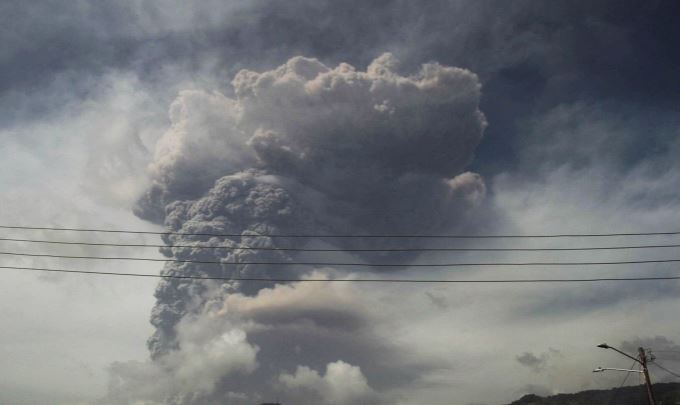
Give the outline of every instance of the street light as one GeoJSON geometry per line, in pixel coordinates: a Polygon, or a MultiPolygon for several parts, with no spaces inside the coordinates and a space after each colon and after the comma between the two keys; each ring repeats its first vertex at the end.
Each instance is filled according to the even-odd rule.
{"type": "Polygon", "coordinates": [[[606,343],[602,343],[602,344],[597,345],[597,347],[605,349],[610,349],[615,351],[637,362],[638,363],[642,364],[643,363],[639,359],[628,354],[614,347],[610,346],[606,343]]]}
{"type": "Polygon", "coordinates": [[[647,391],[649,403],[651,405],[656,405],[656,403],[647,366],[647,358],[645,350],[642,347],[638,348],[638,358],[634,357],[614,347],[610,346],[606,343],[603,343],[596,346],[605,349],[611,349],[640,364],[642,369],[642,371],[611,368],[605,368],[599,367],[592,372],[602,372],[606,370],[610,370],[634,372],[639,372],[643,374],[645,378],[645,383],[647,391]]]}
{"type": "Polygon", "coordinates": [[[639,370],[626,369],[616,368],[607,368],[599,367],[593,370],[594,374],[595,372],[614,371],[620,371],[631,372],[644,373],[643,371],[639,370]]]}

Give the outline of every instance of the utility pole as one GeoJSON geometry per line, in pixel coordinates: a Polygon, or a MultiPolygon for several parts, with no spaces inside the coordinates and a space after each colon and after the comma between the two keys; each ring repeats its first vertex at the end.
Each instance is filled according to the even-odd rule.
{"type": "Polygon", "coordinates": [[[611,368],[605,368],[599,367],[592,371],[597,372],[602,372],[608,370],[620,371],[635,372],[643,373],[645,380],[645,385],[648,397],[649,405],[656,405],[656,402],[647,366],[647,357],[644,348],[640,347],[638,349],[638,358],[634,357],[620,350],[605,343],[602,344],[596,346],[600,348],[613,350],[624,356],[629,358],[640,364],[643,371],[611,368]]]}
{"type": "Polygon", "coordinates": [[[656,401],[654,395],[650,378],[647,366],[647,357],[644,348],[640,347],[639,346],[638,350],[641,366],[642,364],[643,373],[647,390],[648,397],[650,405],[656,405],[656,401]]]}

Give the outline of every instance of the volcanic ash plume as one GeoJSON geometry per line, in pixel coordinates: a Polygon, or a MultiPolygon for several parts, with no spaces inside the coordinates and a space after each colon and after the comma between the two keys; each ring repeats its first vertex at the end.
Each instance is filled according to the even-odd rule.
{"type": "MultiPolygon", "coordinates": [[[[342,248],[353,245],[343,239],[316,240],[257,237],[261,234],[369,234],[434,232],[455,227],[468,210],[483,198],[485,187],[479,175],[464,171],[482,137],[485,121],[478,107],[480,88],[476,75],[468,71],[431,63],[412,76],[399,75],[394,57],[386,53],[372,62],[364,73],[345,63],[332,69],[314,59],[296,57],[274,70],[264,72],[240,71],[233,80],[233,98],[216,92],[188,91],[181,93],[170,108],[171,127],[158,142],[151,169],[152,185],[135,208],[137,216],[166,225],[172,232],[238,235],[231,237],[169,235],[163,253],[171,258],[230,263],[299,261],[301,256],[282,251],[202,249],[198,246],[301,247],[324,244],[342,248]]],[[[259,391],[305,387],[304,381],[318,383],[308,395],[332,398],[334,374],[352,379],[366,402],[376,401],[370,375],[363,374],[371,365],[356,365],[371,340],[370,331],[364,327],[366,313],[343,301],[348,293],[322,285],[304,288],[327,288],[323,299],[293,300],[302,287],[249,282],[226,282],[167,279],[159,282],[151,322],[157,330],[149,341],[152,360],[148,365],[117,364],[114,370],[119,379],[111,397],[123,402],[134,399],[121,392],[134,392],[138,399],[175,403],[252,402],[259,391]],[[327,328],[363,330],[356,339],[337,344],[330,355],[307,356],[302,364],[276,347],[289,332],[297,339],[299,351],[313,354],[327,328]],[[162,388],[138,387],[145,379],[166,381],[162,388]],[[286,328],[304,318],[310,322],[306,330],[286,328]],[[249,302],[246,310],[232,302],[249,302]],[[280,294],[280,301],[271,300],[272,295],[280,294]]],[[[169,263],[162,274],[271,278],[301,278],[313,269],[297,266],[215,265],[169,263]]],[[[342,276],[342,269],[318,269],[315,277],[342,276]]],[[[328,403],[351,403],[359,398],[348,394],[328,403]]]]}

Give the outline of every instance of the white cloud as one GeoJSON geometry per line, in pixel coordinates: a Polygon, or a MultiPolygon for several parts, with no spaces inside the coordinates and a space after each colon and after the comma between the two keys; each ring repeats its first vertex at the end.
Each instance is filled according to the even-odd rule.
{"type": "MultiPolygon", "coordinates": [[[[181,325],[179,333],[179,349],[172,352],[158,361],[115,363],[111,366],[111,380],[109,393],[106,403],[124,404],[136,401],[155,401],[161,403],[192,403],[212,395],[217,384],[225,377],[235,374],[250,374],[258,367],[256,357],[259,349],[248,342],[245,332],[236,328],[232,328],[208,337],[203,331],[196,332],[201,319],[194,322],[186,322],[181,325]]],[[[242,395],[230,391],[224,394],[232,399],[239,399],[242,395]]]]}
{"type": "MultiPolygon", "coordinates": [[[[0,198],[0,223],[9,225],[129,228],[147,230],[155,228],[129,214],[129,206],[144,185],[144,178],[136,173],[145,166],[143,149],[131,137],[153,132],[154,119],[146,120],[155,110],[149,105],[149,96],[133,75],[111,73],[100,79],[83,99],[70,93],[70,83],[57,81],[41,89],[39,97],[59,99],[63,104],[50,114],[41,114],[30,122],[4,124],[0,130],[0,182],[4,190],[0,198]]],[[[154,280],[142,280],[132,283],[126,278],[103,278],[99,276],[46,274],[4,269],[0,298],[0,304],[8,309],[1,318],[6,330],[0,340],[0,363],[12,366],[0,368],[0,402],[23,404],[28,401],[61,404],[77,403],[98,397],[106,391],[107,366],[118,359],[142,359],[146,357],[144,342],[151,330],[146,314],[152,308],[154,280]],[[38,387],[31,382],[37,379],[44,382],[38,387]]],[[[52,259],[13,259],[5,257],[2,264],[68,269],[156,273],[157,266],[137,263],[89,262],[52,259]]],[[[103,235],[35,231],[3,230],[3,237],[110,243],[158,243],[157,238],[141,236],[103,235]]],[[[20,243],[3,241],[2,250],[47,254],[102,255],[121,253],[119,249],[20,243]]],[[[125,254],[157,256],[155,251],[147,249],[126,249],[125,254]]]]}
{"type": "Polygon", "coordinates": [[[295,373],[288,374],[284,373],[279,376],[279,382],[286,388],[292,390],[301,389],[310,391],[317,394],[321,403],[336,405],[363,403],[369,402],[374,403],[375,399],[370,399],[376,395],[368,384],[360,368],[340,360],[326,365],[325,375],[321,375],[316,371],[304,366],[298,366],[295,373]]]}

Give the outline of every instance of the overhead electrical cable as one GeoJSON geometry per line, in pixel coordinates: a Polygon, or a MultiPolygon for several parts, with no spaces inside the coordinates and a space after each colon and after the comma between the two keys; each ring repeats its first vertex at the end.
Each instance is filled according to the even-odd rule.
{"type": "Polygon", "coordinates": [[[630,376],[632,372],[631,369],[635,366],[637,361],[636,360],[629,368],[629,370],[626,374],[624,378],[617,389],[614,389],[612,395],[608,404],[611,405],[615,404],[615,403],[622,388],[625,384],[630,376]]]}
{"type": "Polygon", "coordinates": [[[7,252],[0,251],[0,255],[11,256],[56,258],[73,259],[98,260],[142,261],[157,262],[186,263],[221,265],[256,265],[307,266],[331,266],[344,267],[348,266],[359,267],[471,267],[487,266],[491,267],[506,266],[584,266],[607,265],[638,264],[667,263],[680,262],[680,259],[661,259],[639,260],[611,261],[587,262],[499,262],[479,263],[475,262],[461,263],[384,263],[330,262],[279,262],[257,261],[231,262],[153,258],[119,257],[85,256],[7,252]]]}
{"type": "Polygon", "coordinates": [[[680,354],[680,351],[678,350],[659,350],[653,349],[652,352],[655,353],[676,353],[680,354]]]}
{"type": "Polygon", "coordinates": [[[642,245],[611,246],[597,247],[540,248],[478,248],[474,247],[452,248],[447,247],[443,248],[373,248],[369,249],[355,248],[290,248],[272,247],[208,245],[162,244],[109,243],[97,242],[65,241],[44,240],[40,239],[0,238],[0,241],[18,242],[42,244],[74,245],[106,247],[177,248],[208,249],[274,251],[320,252],[437,252],[441,251],[482,252],[508,252],[561,251],[587,251],[610,250],[645,249],[658,248],[679,248],[680,244],[642,245]]]}
{"type": "Polygon", "coordinates": [[[445,234],[432,235],[418,234],[370,234],[366,235],[356,234],[351,235],[331,234],[266,234],[253,232],[252,234],[218,233],[196,233],[188,232],[119,230],[95,228],[43,227],[20,226],[0,225],[0,229],[35,230],[58,231],[88,232],[134,234],[163,235],[202,236],[227,237],[268,237],[291,238],[433,238],[456,239],[478,239],[511,238],[556,238],[579,237],[600,237],[633,236],[680,235],[680,231],[650,232],[627,232],[605,233],[579,233],[521,235],[517,234],[512,235],[508,234],[502,235],[475,235],[469,234],[465,235],[445,234]]]}
{"type": "Polygon", "coordinates": [[[656,361],[651,363],[652,364],[670,374],[676,377],[680,377],[680,373],[677,373],[666,368],[656,362],[656,361]]]}
{"type": "Polygon", "coordinates": [[[0,269],[12,269],[24,271],[50,272],[80,274],[155,278],[209,280],[263,282],[328,282],[381,283],[432,283],[455,284],[502,284],[543,283],[572,283],[595,282],[626,282],[657,281],[680,280],[680,276],[636,277],[608,278],[610,277],[596,278],[564,279],[467,279],[460,280],[440,279],[404,279],[386,278],[364,279],[337,279],[315,278],[268,278],[234,277],[192,276],[137,273],[93,271],[13,266],[0,266],[0,269]]]}

